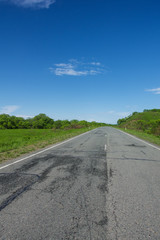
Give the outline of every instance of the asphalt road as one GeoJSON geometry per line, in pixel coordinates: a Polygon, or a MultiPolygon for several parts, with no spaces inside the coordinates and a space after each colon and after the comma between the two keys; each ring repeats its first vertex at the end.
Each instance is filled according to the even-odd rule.
{"type": "Polygon", "coordinates": [[[21,159],[20,162],[10,161],[0,166],[0,239],[7,240],[38,240],[42,239],[57,240],[130,240],[142,239],[147,240],[151,239],[156,240],[160,240],[160,150],[110,127],[102,127],[82,135],[55,147],[51,148],[33,156],[21,159]]]}

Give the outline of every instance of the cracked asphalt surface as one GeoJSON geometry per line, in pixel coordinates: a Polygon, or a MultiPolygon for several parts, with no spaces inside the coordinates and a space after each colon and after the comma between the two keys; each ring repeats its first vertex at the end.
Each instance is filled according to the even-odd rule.
{"type": "Polygon", "coordinates": [[[57,240],[116,240],[149,239],[160,240],[160,151],[115,129],[108,127],[102,127],[89,132],[61,145],[18,163],[12,165],[0,170],[0,239],[6,240],[10,240],[14,239],[19,240],[27,239],[38,240],[42,239],[57,240]]]}

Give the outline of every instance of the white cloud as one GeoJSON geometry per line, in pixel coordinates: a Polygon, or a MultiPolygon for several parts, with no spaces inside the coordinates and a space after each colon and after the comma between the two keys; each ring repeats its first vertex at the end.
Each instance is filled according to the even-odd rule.
{"type": "Polygon", "coordinates": [[[25,119],[32,118],[35,116],[27,115],[16,115],[16,117],[21,117],[25,119]]]}
{"type": "Polygon", "coordinates": [[[0,109],[0,114],[3,114],[1,113],[6,114],[10,114],[14,112],[18,109],[20,108],[20,106],[14,105],[7,105],[9,106],[5,106],[0,109]]]}
{"type": "Polygon", "coordinates": [[[61,63],[59,64],[55,64],[55,68],[50,68],[50,71],[53,73],[55,73],[55,75],[60,76],[64,75],[77,76],[87,75],[87,71],[81,71],[75,70],[75,66],[73,64],[67,63],[69,64],[61,63]]]}
{"type": "Polygon", "coordinates": [[[89,73],[91,75],[96,75],[102,73],[98,70],[90,70],[89,73]]]}
{"type": "Polygon", "coordinates": [[[59,63],[61,64],[55,64],[56,67],[68,68],[72,69],[73,67],[73,65],[71,64],[59,63]]]}
{"type": "Polygon", "coordinates": [[[55,70],[55,74],[58,76],[66,75],[73,76],[78,76],[87,75],[87,71],[76,71],[73,69],[66,69],[58,68],[55,70]]]}
{"type": "Polygon", "coordinates": [[[54,64],[55,67],[51,67],[49,68],[51,72],[58,76],[68,75],[69,76],[81,76],[92,75],[96,75],[102,73],[102,68],[100,68],[100,64],[101,65],[99,62],[89,63],[81,62],[75,59],[71,59],[70,61],[69,59],[69,63],[62,63],[54,64]]]}
{"type": "Polygon", "coordinates": [[[92,62],[91,64],[96,66],[100,66],[102,64],[99,62],[92,62]]]}
{"type": "Polygon", "coordinates": [[[149,89],[145,91],[152,92],[155,94],[160,94],[160,88],[155,88],[157,89],[149,89]]]}
{"type": "MultiPolygon", "coordinates": [[[[23,7],[40,8],[49,8],[51,4],[52,6],[53,2],[54,4],[56,0],[7,0],[6,2],[17,5],[18,6],[23,7]]],[[[5,3],[5,0],[0,0],[0,1],[4,1],[5,3]]]]}

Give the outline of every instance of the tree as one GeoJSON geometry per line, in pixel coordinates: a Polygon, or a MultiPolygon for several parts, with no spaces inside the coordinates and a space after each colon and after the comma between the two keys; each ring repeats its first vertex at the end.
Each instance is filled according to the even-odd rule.
{"type": "Polygon", "coordinates": [[[61,120],[58,120],[54,122],[54,125],[55,129],[60,129],[62,126],[62,124],[61,120]]]}
{"type": "Polygon", "coordinates": [[[0,129],[7,129],[8,128],[8,124],[10,116],[7,114],[1,114],[0,117],[0,129]]]}
{"type": "Polygon", "coordinates": [[[54,120],[50,118],[44,114],[42,114],[42,113],[38,115],[33,118],[33,123],[32,121],[33,128],[43,129],[52,128],[54,123],[54,120]]]}

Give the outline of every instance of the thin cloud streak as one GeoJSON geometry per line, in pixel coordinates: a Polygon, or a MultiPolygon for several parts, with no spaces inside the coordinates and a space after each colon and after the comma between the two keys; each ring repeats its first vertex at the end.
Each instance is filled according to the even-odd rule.
{"type": "Polygon", "coordinates": [[[66,75],[71,76],[81,76],[92,75],[96,75],[102,73],[102,68],[100,68],[101,63],[97,62],[88,63],[82,62],[78,62],[80,61],[74,59],[70,60],[69,59],[69,63],[62,63],[54,64],[55,67],[50,67],[49,70],[53,73],[58,76],[62,76],[66,75]]]}
{"type": "Polygon", "coordinates": [[[51,5],[55,3],[57,1],[55,0],[10,0],[4,1],[6,0],[0,0],[2,2],[8,3],[16,5],[20,7],[29,8],[49,8],[50,6],[51,5]]]}
{"type": "Polygon", "coordinates": [[[33,118],[35,116],[27,115],[16,115],[16,117],[20,117],[26,119],[33,118]]]}
{"type": "Polygon", "coordinates": [[[60,68],[59,67],[54,70],[53,68],[53,73],[54,71],[55,75],[60,76],[66,75],[73,76],[78,76],[87,75],[87,71],[77,71],[73,69],[75,68],[70,67],[66,68],[68,67],[60,68]]]}
{"type": "Polygon", "coordinates": [[[160,94],[160,88],[155,88],[157,89],[148,89],[145,91],[150,92],[151,92],[155,94],[160,94]]]}
{"type": "Polygon", "coordinates": [[[91,64],[95,66],[101,66],[101,63],[99,62],[92,62],[91,64]]]}

